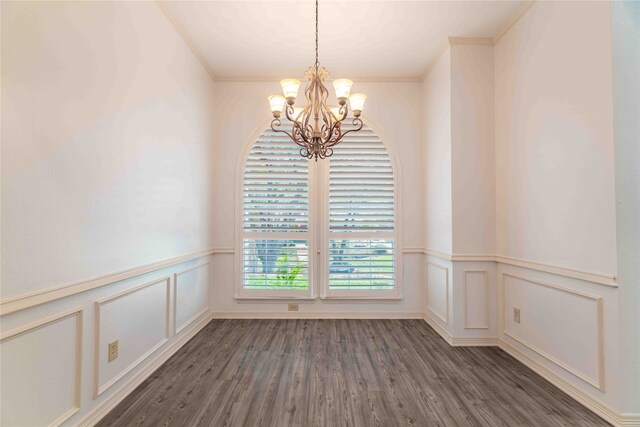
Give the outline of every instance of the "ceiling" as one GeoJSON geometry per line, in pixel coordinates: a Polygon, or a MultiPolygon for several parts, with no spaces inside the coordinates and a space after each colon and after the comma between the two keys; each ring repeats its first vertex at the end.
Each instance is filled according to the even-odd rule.
{"type": "MultiPolygon", "coordinates": [[[[437,57],[448,37],[473,38],[492,38],[498,36],[527,4],[522,1],[391,1],[320,0],[319,13],[319,48],[320,62],[330,70],[331,76],[365,80],[419,80],[437,57]]],[[[315,9],[313,0],[293,1],[166,1],[163,8],[169,12],[170,17],[218,80],[279,79],[283,77],[302,77],[305,69],[314,63],[314,21],[315,9]]]]}

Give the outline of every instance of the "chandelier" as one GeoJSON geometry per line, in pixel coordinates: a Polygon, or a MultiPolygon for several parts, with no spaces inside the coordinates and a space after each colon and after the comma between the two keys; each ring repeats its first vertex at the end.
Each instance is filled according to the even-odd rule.
{"type": "Polygon", "coordinates": [[[269,100],[274,119],[271,123],[271,129],[275,132],[285,133],[294,142],[300,146],[300,155],[309,159],[325,159],[333,154],[333,147],[339,143],[345,135],[351,132],[356,132],[362,129],[363,123],[360,117],[366,98],[365,94],[358,93],[350,94],[353,83],[350,79],[337,79],[333,81],[336,96],[339,106],[330,108],[327,104],[329,92],[323,82],[330,75],[325,68],[320,66],[318,58],[318,0],[315,1],[315,37],[315,64],[307,70],[305,74],[308,80],[305,90],[306,105],[300,108],[294,107],[301,81],[289,77],[280,81],[285,96],[277,95],[270,95],[269,100]],[[291,131],[282,129],[280,120],[283,110],[286,117],[292,124],[291,131]],[[352,127],[343,131],[342,124],[349,114],[349,106],[353,114],[352,127]]]}

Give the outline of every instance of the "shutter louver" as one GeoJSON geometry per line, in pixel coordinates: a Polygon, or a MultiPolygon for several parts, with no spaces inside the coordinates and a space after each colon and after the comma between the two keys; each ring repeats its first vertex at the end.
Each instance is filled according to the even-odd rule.
{"type": "Polygon", "coordinates": [[[289,290],[308,290],[309,265],[308,252],[309,208],[308,173],[308,160],[300,156],[298,147],[285,136],[266,129],[253,146],[246,161],[243,179],[243,222],[242,263],[243,285],[245,289],[289,290]]]}
{"type": "Polygon", "coordinates": [[[365,126],[361,131],[347,135],[339,145],[335,147],[329,166],[329,236],[328,261],[330,290],[384,290],[393,289],[395,285],[395,247],[394,243],[395,223],[395,190],[393,170],[390,157],[383,143],[375,133],[365,126]]]}

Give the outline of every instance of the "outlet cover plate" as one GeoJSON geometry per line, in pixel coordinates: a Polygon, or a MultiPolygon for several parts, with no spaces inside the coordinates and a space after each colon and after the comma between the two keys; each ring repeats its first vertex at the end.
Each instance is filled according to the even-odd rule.
{"type": "Polygon", "coordinates": [[[108,344],[108,361],[109,363],[118,358],[118,340],[117,340],[113,342],[108,344]]]}

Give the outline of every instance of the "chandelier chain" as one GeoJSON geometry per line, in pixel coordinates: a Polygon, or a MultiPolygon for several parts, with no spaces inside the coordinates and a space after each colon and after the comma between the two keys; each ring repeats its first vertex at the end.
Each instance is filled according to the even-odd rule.
{"type": "Polygon", "coordinates": [[[319,66],[318,51],[318,0],[316,0],[315,5],[316,6],[315,13],[315,25],[316,23],[315,32],[315,55],[316,53],[315,60],[315,66],[316,70],[317,70],[319,66]]]}

